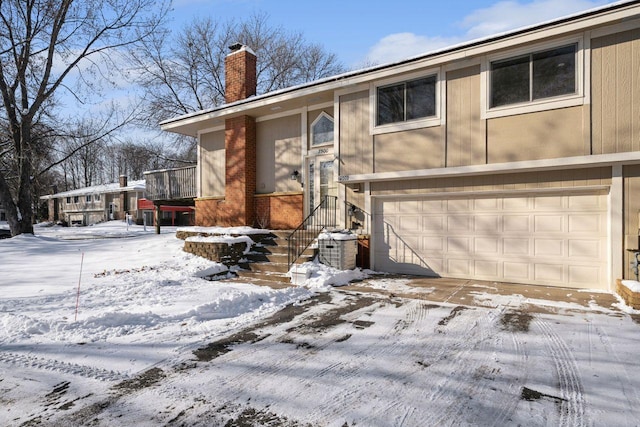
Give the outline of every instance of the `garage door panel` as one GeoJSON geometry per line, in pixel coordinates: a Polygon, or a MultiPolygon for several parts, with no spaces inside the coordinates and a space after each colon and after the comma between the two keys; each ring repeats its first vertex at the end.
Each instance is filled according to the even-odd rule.
{"type": "Polygon", "coordinates": [[[510,278],[514,281],[527,281],[531,280],[530,274],[530,264],[523,262],[513,262],[505,261],[503,264],[503,273],[502,277],[506,278],[510,278]]]}
{"type": "Polygon", "coordinates": [[[447,230],[449,234],[455,234],[463,232],[469,232],[472,228],[472,217],[468,215],[454,215],[447,218],[447,230]]]}
{"type": "Polygon", "coordinates": [[[564,274],[564,264],[557,264],[535,263],[533,267],[534,273],[534,280],[547,283],[554,284],[562,283],[566,282],[564,274]]]}
{"type": "Polygon", "coordinates": [[[474,212],[480,212],[485,211],[494,212],[500,209],[501,205],[501,201],[498,199],[476,199],[472,200],[474,212]]]}
{"type": "Polygon", "coordinates": [[[573,265],[568,267],[568,280],[570,285],[583,287],[584,286],[589,286],[594,280],[594,278],[598,278],[602,281],[601,273],[600,269],[596,266],[590,265],[573,265]]]}
{"type": "Polygon", "coordinates": [[[417,215],[404,215],[399,218],[399,232],[407,231],[410,232],[420,231],[421,229],[422,218],[417,215]]]}
{"type": "Polygon", "coordinates": [[[434,232],[440,232],[444,231],[444,227],[445,219],[443,216],[436,216],[426,215],[428,216],[423,216],[422,221],[422,231],[427,232],[431,231],[434,232]]]}
{"type": "Polygon", "coordinates": [[[468,259],[453,258],[446,260],[447,268],[448,272],[454,275],[461,275],[468,276],[471,272],[470,260],[468,259]]]}
{"type": "Polygon", "coordinates": [[[599,231],[603,229],[606,224],[602,224],[602,220],[601,216],[596,213],[591,214],[586,214],[570,215],[568,219],[569,219],[569,231],[572,233],[591,233],[594,231],[599,231]]]}
{"type": "Polygon", "coordinates": [[[529,239],[525,237],[520,238],[502,238],[503,248],[503,256],[524,256],[530,254],[530,248],[529,239]]]}
{"type": "Polygon", "coordinates": [[[534,252],[535,256],[540,257],[545,257],[549,256],[556,257],[561,257],[565,256],[564,243],[566,242],[562,239],[534,239],[534,252]]]}
{"type": "Polygon", "coordinates": [[[537,197],[533,199],[533,209],[537,211],[556,211],[561,210],[565,208],[565,197],[537,197]]]}
{"type": "Polygon", "coordinates": [[[471,238],[467,237],[448,237],[447,240],[447,253],[460,253],[469,254],[471,249],[471,238]]]}
{"type": "Polygon", "coordinates": [[[599,195],[595,194],[583,194],[581,195],[574,195],[568,199],[568,209],[573,211],[588,210],[601,210],[606,208],[606,202],[604,206],[605,199],[599,195]]]}
{"type": "Polygon", "coordinates": [[[606,194],[584,194],[506,196],[502,197],[458,199],[402,198],[377,200],[374,209],[376,213],[375,254],[375,266],[383,271],[442,276],[596,288],[606,288],[607,260],[608,198],[606,194]]]}
{"type": "Polygon", "coordinates": [[[534,233],[547,233],[551,232],[562,233],[566,230],[565,223],[566,217],[563,215],[534,215],[534,233]]]}
{"type": "Polygon", "coordinates": [[[500,239],[496,237],[482,237],[474,239],[474,252],[477,254],[486,254],[494,257],[499,254],[500,239]]]}
{"type": "Polygon", "coordinates": [[[446,200],[426,200],[422,201],[421,208],[422,213],[442,213],[446,212],[446,200]]]}
{"type": "Polygon", "coordinates": [[[593,239],[570,239],[568,242],[568,255],[572,258],[584,258],[596,262],[604,256],[604,249],[602,244],[600,241],[593,239]]]}
{"type": "Polygon", "coordinates": [[[531,210],[530,198],[522,197],[509,197],[502,199],[503,211],[508,212],[527,212],[531,210]]]}
{"type": "Polygon", "coordinates": [[[423,236],[422,239],[422,247],[425,254],[434,253],[442,253],[445,248],[444,242],[446,238],[439,236],[423,236]]]}
{"type": "Polygon", "coordinates": [[[530,225],[531,223],[529,215],[504,215],[502,218],[503,232],[508,233],[530,233],[530,225]]]}
{"type": "Polygon", "coordinates": [[[474,261],[474,274],[478,277],[496,277],[500,275],[500,271],[501,263],[495,261],[491,261],[486,260],[482,261],[474,261]]]}
{"type": "Polygon", "coordinates": [[[490,233],[495,234],[499,234],[501,230],[501,217],[497,215],[480,215],[473,218],[474,226],[474,230],[477,232],[490,233]]]}

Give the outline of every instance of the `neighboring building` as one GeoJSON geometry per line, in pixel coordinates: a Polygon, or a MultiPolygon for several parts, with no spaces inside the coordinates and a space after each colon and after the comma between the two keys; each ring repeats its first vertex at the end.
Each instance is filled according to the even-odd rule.
{"type": "MultiPolygon", "coordinates": [[[[167,226],[192,226],[195,222],[195,209],[193,206],[175,205],[161,205],[159,214],[160,216],[160,225],[167,226]]],[[[156,225],[155,216],[156,206],[153,201],[143,198],[138,200],[138,209],[142,212],[143,224],[151,226],[156,225]]]]}
{"type": "Polygon", "coordinates": [[[41,199],[48,200],[49,221],[63,221],[70,225],[89,225],[109,220],[120,220],[125,219],[128,213],[134,221],[142,221],[142,213],[138,208],[138,200],[143,198],[145,190],[145,180],[128,182],[127,176],[120,176],[119,182],[88,187],[42,196],[41,199]]]}
{"type": "Polygon", "coordinates": [[[359,213],[360,232],[371,235],[371,268],[381,271],[612,290],[615,278],[632,278],[629,250],[638,249],[640,167],[640,1],[617,3],[549,22],[447,48],[399,62],[356,71],[255,97],[255,55],[246,47],[234,46],[226,62],[227,105],[163,121],[162,130],[198,137],[196,225],[262,225],[279,229],[295,228],[326,194],[338,196],[341,226],[351,227],[351,213],[359,213]]]}

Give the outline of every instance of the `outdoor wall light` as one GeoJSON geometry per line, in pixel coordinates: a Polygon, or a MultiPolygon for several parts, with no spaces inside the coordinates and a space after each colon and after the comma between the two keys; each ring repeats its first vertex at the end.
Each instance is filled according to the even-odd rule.
{"type": "Polygon", "coordinates": [[[292,180],[298,180],[300,176],[300,172],[299,174],[298,170],[295,170],[291,173],[290,178],[292,180]]]}

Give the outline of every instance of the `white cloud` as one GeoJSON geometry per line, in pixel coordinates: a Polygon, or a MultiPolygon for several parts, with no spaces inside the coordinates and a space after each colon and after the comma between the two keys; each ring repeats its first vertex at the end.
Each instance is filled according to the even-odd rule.
{"type": "Polygon", "coordinates": [[[604,1],[572,0],[535,0],[526,4],[516,1],[501,1],[487,8],[477,10],[466,16],[459,25],[466,30],[466,39],[482,37],[533,24],[546,21],[596,7],[608,2],[604,1]]]}
{"type": "Polygon", "coordinates": [[[367,57],[367,62],[378,64],[392,62],[414,56],[458,43],[499,33],[517,28],[542,22],[593,8],[612,1],[594,0],[535,0],[527,3],[516,1],[500,1],[487,8],[478,9],[465,16],[457,26],[464,31],[460,35],[447,38],[409,33],[399,33],[387,35],[378,41],[369,51],[367,57]]]}
{"type": "Polygon", "coordinates": [[[383,38],[369,50],[367,57],[368,61],[375,63],[382,63],[391,62],[418,55],[431,50],[451,44],[451,40],[446,38],[421,36],[409,32],[405,33],[398,33],[389,35],[383,38]]]}

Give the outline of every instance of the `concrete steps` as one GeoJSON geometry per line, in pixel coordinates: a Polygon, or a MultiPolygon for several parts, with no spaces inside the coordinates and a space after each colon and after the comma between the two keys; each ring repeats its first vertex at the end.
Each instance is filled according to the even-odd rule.
{"type": "MultiPolygon", "coordinates": [[[[286,237],[291,233],[288,231],[273,231],[271,236],[262,239],[251,247],[251,252],[246,255],[247,262],[240,264],[241,270],[235,271],[238,277],[231,279],[226,279],[226,281],[242,282],[249,282],[261,285],[270,286],[276,288],[291,286],[290,278],[286,276],[288,269],[288,244],[286,237]]],[[[307,249],[303,254],[295,263],[302,263],[312,260],[317,252],[313,249],[307,249]]]]}

